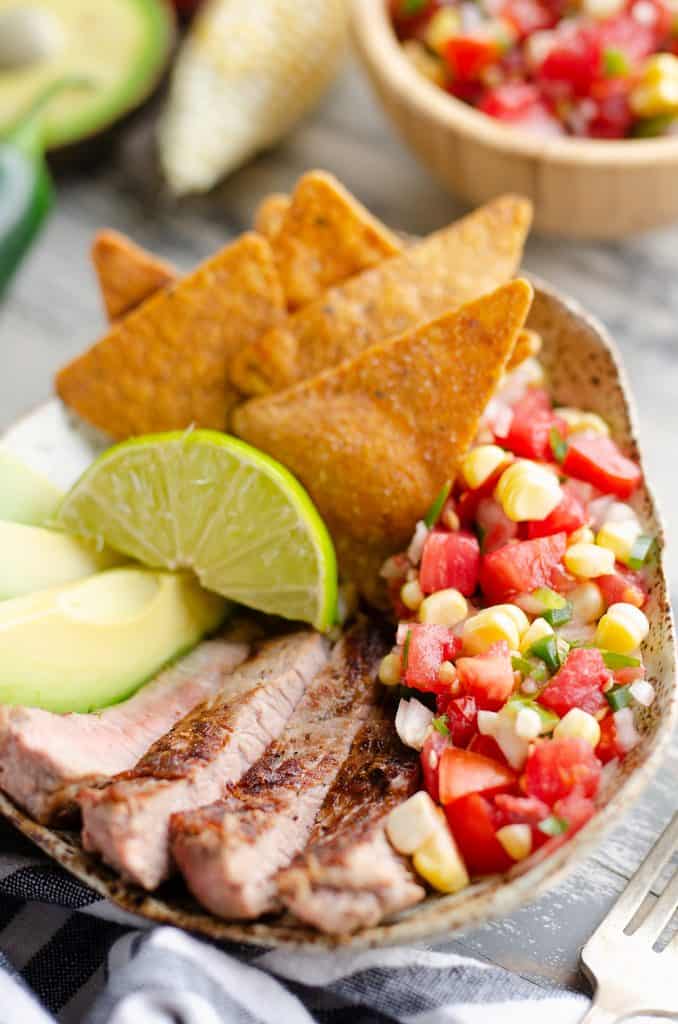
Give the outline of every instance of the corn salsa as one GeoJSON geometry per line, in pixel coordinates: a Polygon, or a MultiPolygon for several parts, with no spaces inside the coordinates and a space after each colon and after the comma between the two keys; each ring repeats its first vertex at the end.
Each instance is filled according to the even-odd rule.
{"type": "Polygon", "coordinates": [[[600,139],[658,136],[678,132],[678,9],[672,0],[414,0],[391,0],[391,13],[395,31],[413,65],[432,82],[491,117],[515,127],[546,136],[573,136],[600,139]]]}
{"type": "Polygon", "coordinates": [[[380,665],[380,680],[388,687],[402,687],[395,725],[404,743],[421,751],[423,790],[392,813],[387,829],[392,842],[401,852],[412,855],[415,868],[436,889],[453,893],[475,876],[504,871],[539,850],[555,848],[581,828],[594,813],[604,765],[625,756],[639,742],[636,714],[654,701],[654,688],[645,676],[641,647],[649,631],[647,569],[656,545],[645,533],[630,502],[642,479],[638,464],[621,451],[601,416],[576,408],[553,407],[539,363],[531,357],[509,375],[486,411],[475,443],[463,459],[455,482],[444,487],[425,520],[418,523],[408,550],[389,559],[382,570],[398,622],[396,644],[380,665]]]}

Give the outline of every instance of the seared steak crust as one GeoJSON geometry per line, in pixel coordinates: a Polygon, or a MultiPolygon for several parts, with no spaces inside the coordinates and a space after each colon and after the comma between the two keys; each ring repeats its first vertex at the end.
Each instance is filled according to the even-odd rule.
{"type": "Polygon", "coordinates": [[[133,766],[147,749],[195,706],[220,691],[225,677],[248,657],[255,627],[244,621],[232,625],[219,637],[203,643],[165,670],[126,701],[94,714],[57,714],[37,708],[17,706],[0,706],[0,788],[42,824],[56,823],[75,812],[75,791],[85,784],[95,785],[133,766]]]}
{"type": "Polygon", "coordinates": [[[420,901],[425,894],[406,861],[393,850],[385,836],[384,825],[389,811],[417,791],[419,783],[419,761],[415,752],[403,746],[396,733],[391,709],[379,708],[358,734],[334,784],[323,803],[307,847],[278,878],[279,893],[285,905],[298,917],[323,931],[340,934],[375,925],[385,916],[420,901]]]}
{"type": "Polygon", "coordinates": [[[362,621],[345,634],[335,649],[329,665],[311,684],[286,730],[261,759],[221,801],[193,812],[173,815],[171,825],[172,853],[194,896],[211,911],[223,917],[250,919],[277,907],[277,874],[306,843],[316,816],[361,725],[370,714],[376,700],[375,680],[378,663],[389,645],[385,632],[377,625],[362,621]]]}
{"type": "Polygon", "coordinates": [[[86,849],[98,851],[108,863],[126,877],[151,890],[170,875],[172,866],[168,841],[169,820],[172,812],[200,807],[220,797],[228,785],[235,782],[261,757],[269,743],[280,735],[310,681],[328,660],[325,642],[318,634],[303,630],[266,643],[259,653],[226,680],[218,696],[198,707],[151,747],[135,769],[122,773],[101,790],[84,790],[79,796],[83,817],[83,842],[86,849]]]}

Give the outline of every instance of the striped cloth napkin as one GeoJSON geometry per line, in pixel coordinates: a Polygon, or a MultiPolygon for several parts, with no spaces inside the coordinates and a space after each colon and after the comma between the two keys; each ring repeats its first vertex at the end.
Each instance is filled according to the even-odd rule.
{"type": "Polygon", "coordinates": [[[117,909],[49,861],[10,828],[0,822],[0,1024],[81,1024],[369,1024],[505,1024],[578,1024],[589,1004],[583,996],[555,989],[546,989],[495,967],[451,953],[421,948],[397,948],[362,952],[306,953],[209,944],[170,927],[148,929],[143,922],[117,909]]]}

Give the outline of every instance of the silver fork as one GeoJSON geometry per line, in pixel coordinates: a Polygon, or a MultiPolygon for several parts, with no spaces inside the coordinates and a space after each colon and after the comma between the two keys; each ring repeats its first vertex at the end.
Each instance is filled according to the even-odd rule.
{"type": "Polygon", "coordinates": [[[581,951],[581,965],[594,990],[594,1003],[580,1024],[613,1024],[643,1014],[670,1020],[678,1020],[678,932],[660,954],[652,949],[678,908],[678,866],[672,875],[662,893],[639,922],[634,919],[656,880],[678,849],[678,812],[634,875],[610,912],[581,951]]]}

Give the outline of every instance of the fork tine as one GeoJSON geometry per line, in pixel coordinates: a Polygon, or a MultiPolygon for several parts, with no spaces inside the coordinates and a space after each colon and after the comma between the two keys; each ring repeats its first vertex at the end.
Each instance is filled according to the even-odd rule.
{"type": "Polygon", "coordinates": [[[664,929],[671,919],[678,905],[678,868],[676,870],[663,892],[637,929],[633,933],[634,937],[647,940],[651,945],[660,937],[664,929]]]}
{"type": "Polygon", "coordinates": [[[623,931],[640,907],[654,882],[671,857],[678,844],[678,813],[676,813],[666,829],[632,877],[626,888],[599,927],[598,931],[606,931],[613,928],[623,931]]]}

